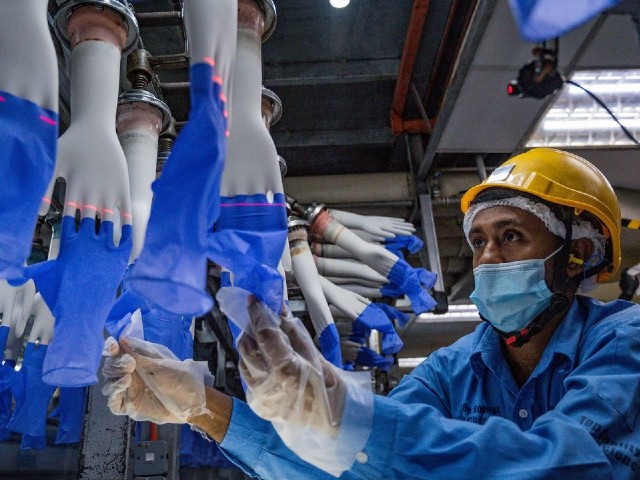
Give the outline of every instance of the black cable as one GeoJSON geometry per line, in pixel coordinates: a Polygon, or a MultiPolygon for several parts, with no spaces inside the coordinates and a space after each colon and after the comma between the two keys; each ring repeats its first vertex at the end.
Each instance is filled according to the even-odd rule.
{"type": "Polygon", "coordinates": [[[621,123],[615,115],[601,99],[596,95],[584,87],[577,83],[571,80],[565,80],[565,84],[566,83],[573,85],[581,89],[585,92],[598,103],[601,107],[605,109],[606,111],[621,128],[625,134],[635,145],[640,146],[640,142],[634,137],[632,133],[628,131],[626,127],[621,123]]]}

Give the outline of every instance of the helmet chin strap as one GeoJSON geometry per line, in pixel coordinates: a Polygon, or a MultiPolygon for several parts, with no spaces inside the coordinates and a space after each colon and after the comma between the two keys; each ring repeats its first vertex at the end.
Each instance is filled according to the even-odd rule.
{"type": "Polygon", "coordinates": [[[549,306],[536,316],[529,324],[519,331],[506,333],[494,328],[505,340],[508,346],[516,347],[520,347],[526,343],[535,335],[544,329],[552,320],[569,307],[570,303],[570,299],[566,293],[575,283],[575,279],[568,277],[566,273],[567,269],[571,246],[572,228],[572,220],[569,214],[562,220],[565,226],[566,232],[565,238],[562,246],[555,258],[552,283],[552,296],[550,300],[549,306]]]}

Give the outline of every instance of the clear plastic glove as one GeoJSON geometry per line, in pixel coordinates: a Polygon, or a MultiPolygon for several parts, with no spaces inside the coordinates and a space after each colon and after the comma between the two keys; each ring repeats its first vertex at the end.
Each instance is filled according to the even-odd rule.
{"type": "Polygon", "coordinates": [[[103,354],[106,356],[102,372],[107,380],[101,392],[108,397],[108,406],[114,415],[127,415],[137,421],[151,421],[158,424],[173,423],[186,423],[190,417],[212,413],[206,408],[205,387],[206,365],[189,360],[181,361],[166,347],[130,337],[122,337],[119,343],[111,336],[106,340],[103,354]]]}
{"type": "Polygon", "coordinates": [[[1,325],[13,328],[17,337],[21,337],[31,312],[35,294],[35,286],[33,282],[29,281],[17,287],[13,287],[3,280],[0,280],[0,313],[2,317],[1,325]]]}
{"type": "MultiPolygon", "coordinates": [[[[351,466],[357,453],[362,449],[370,433],[373,408],[371,393],[355,385],[346,372],[339,370],[323,358],[299,319],[288,316],[278,317],[274,312],[250,295],[248,310],[250,327],[241,338],[238,344],[241,355],[240,372],[247,385],[247,397],[249,405],[260,416],[271,421],[282,440],[289,448],[306,461],[336,476],[351,466]]],[[[221,308],[225,311],[226,305],[221,301],[221,308]]]]}
{"type": "Polygon", "coordinates": [[[256,412],[265,419],[290,421],[304,425],[309,424],[336,438],[346,395],[346,386],[337,373],[319,353],[304,326],[298,318],[281,318],[281,325],[277,325],[273,312],[261,303],[256,302],[249,306],[249,313],[256,340],[245,334],[238,343],[241,356],[240,370],[251,392],[249,403],[256,412]]]}
{"type": "Polygon", "coordinates": [[[415,232],[415,226],[412,224],[400,218],[381,216],[367,216],[339,210],[331,209],[330,213],[334,219],[348,228],[358,229],[387,238],[391,238],[397,235],[409,235],[415,232]]]}

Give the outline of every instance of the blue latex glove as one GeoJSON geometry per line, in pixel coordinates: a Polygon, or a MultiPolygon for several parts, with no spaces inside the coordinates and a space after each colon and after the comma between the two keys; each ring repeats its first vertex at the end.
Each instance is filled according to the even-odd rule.
{"type": "Polygon", "coordinates": [[[392,285],[397,287],[408,296],[414,313],[419,314],[432,309],[438,304],[427,292],[422,285],[418,273],[405,261],[400,258],[392,268],[387,277],[392,285]]]}
{"type": "Polygon", "coordinates": [[[59,419],[58,429],[55,441],[55,445],[75,443],[80,442],[84,415],[87,387],[60,387],[59,406],[49,417],[59,419]]]}
{"type": "Polygon", "coordinates": [[[510,0],[509,2],[521,35],[526,42],[537,43],[559,37],[594,17],[603,11],[616,5],[622,0],[594,0],[586,1],[578,0],[558,2],[557,0],[510,0]]]}
{"type": "Polygon", "coordinates": [[[207,257],[207,232],[215,222],[219,212],[219,193],[226,152],[224,105],[220,99],[220,86],[212,81],[213,69],[209,64],[200,63],[190,66],[191,104],[188,123],[180,132],[160,178],[153,183],[154,196],[143,249],[137,260],[127,287],[160,308],[174,313],[191,316],[201,315],[212,308],[212,300],[205,290],[207,257]]]}
{"type": "Polygon", "coordinates": [[[43,383],[43,366],[48,347],[47,345],[36,345],[30,341],[26,347],[20,372],[20,380],[22,387],[19,394],[15,395],[16,399],[16,405],[7,428],[15,432],[23,434],[21,449],[41,449],[45,447],[46,423],[47,412],[50,399],[55,390],[54,386],[43,383]]]}
{"type": "Polygon", "coordinates": [[[385,240],[384,244],[385,248],[395,253],[404,249],[407,249],[410,253],[415,254],[422,248],[424,244],[421,239],[414,235],[396,235],[395,237],[391,238],[385,240]]]}
{"type": "Polygon", "coordinates": [[[352,334],[349,339],[361,343],[369,337],[371,330],[376,330],[382,334],[381,347],[383,353],[390,354],[399,352],[403,346],[403,342],[397,334],[393,325],[385,313],[374,304],[370,303],[362,312],[357,319],[352,322],[352,334]]]}
{"type": "Polygon", "coordinates": [[[40,206],[54,170],[58,132],[58,114],[41,108],[36,104],[0,90],[0,169],[4,183],[0,191],[0,277],[12,280],[21,280],[23,267],[31,250],[32,238],[40,206]]]}
{"type": "Polygon", "coordinates": [[[375,303],[376,306],[384,312],[391,321],[396,320],[401,327],[404,327],[410,319],[410,315],[406,314],[395,308],[389,305],[381,303],[375,303]]]}
{"type": "Polygon", "coordinates": [[[85,217],[76,233],[74,217],[64,216],[62,222],[60,252],[57,259],[29,266],[24,273],[33,278],[36,286],[56,319],[53,336],[43,368],[43,378],[48,384],[72,387],[86,386],[97,382],[96,374],[100,362],[104,338],[103,333],[105,321],[114,302],[118,285],[125,271],[132,246],[132,231],[130,225],[123,225],[119,247],[113,244],[113,222],[101,222],[99,234],[95,234],[95,220],[85,217]]]}
{"type": "Polygon", "coordinates": [[[321,332],[318,338],[321,352],[324,358],[338,368],[343,368],[342,354],[341,354],[339,333],[338,332],[335,323],[331,323],[321,332]]]}
{"type": "Polygon", "coordinates": [[[192,318],[171,313],[158,308],[154,308],[142,314],[142,320],[145,340],[163,345],[170,349],[181,361],[193,357],[193,339],[190,330],[192,318]]]}
{"type": "Polygon", "coordinates": [[[388,371],[393,363],[393,356],[389,355],[383,356],[364,346],[361,346],[359,350],[355,361],[356,365],[372,367],[376,367],[383,371],[388,371]]]}
{"type": "Polygon", "coordinates": [[[118,340],[125,329],[131,322],[131,316],[136,310],[140,309],[142,316],[152,308],[147,300],[134,291],[126,288],[126,283],[123,281],[122,286],[123,290],[121,295],[118,297],[106,318],[105,326],[111,336],[118,340]]]}
{"type": "Polygon", "coordinates": [[[274,202],[268,202],[266,196],[262,194],[250,195],[238,195],[232,198],[222,197],[220,205],[221,211],[213,233],[210,237],[210,258],[233,273],[233,286],[247,290],[277,313],[281,311],[283,300],[283,278],[276,269],[282,256],[288,233],[286,214],[286,204],[284,194],[279,193],[274,195],[274,202]]]}
{"type": "MultiPolygon", "coordinates": [[[[15,368],[16,361],[12,360],[6,360],[0,364],[0,441],[9,440],[11,437],[11,432],[7,427],[12,411],[12,405],[13,399],[12,388],[15,382],[19,380],[19,375],[15,368]]],[[[4,351],[4,347],[11,327],[4,326],[0,326],[0,351],[4,351]]]]}
{"type": "Polygon", "coordinates": [[[416,275],[418,276],[419,281],[423,288],[427,289],[431,289],[435,285],[437,278],[436,274],[424,268],[415,268],[416,275]]]}
{"type": "MultiPolygon", "coordinates": [[[[8,359],[2,362],[0,357],[0,441],[9,440],[11,437],[11,431],[7,428],[10,418],[12,410],[13,395],[12,390],[20,379],[20,375],[15,369],[16,361],[8,359]]],[[[4,351],[7,344],[8,337],[11,331],[11,326],[0,326],[0,356],[4,351]]]]}

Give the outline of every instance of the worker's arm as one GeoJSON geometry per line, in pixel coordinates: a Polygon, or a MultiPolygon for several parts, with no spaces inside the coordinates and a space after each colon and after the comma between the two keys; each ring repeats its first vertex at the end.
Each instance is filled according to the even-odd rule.
{"type": "MultiPolygon", "coordinates": [[[[477,423],[460,420],[462,413],[450,411],[454,405],[451,396],[469,389],[483,390],[482,377],[473,372],[464,379],[451,367],[451,358],[435,354],[403,380],[389,398],[374,396],[372,432],[340,479],[466,479],[480,472],[483,477],[496,479],[573,478],[582,480],[633,479],[640,468],[640,309],[635,307],[610,316],[576,342],[575,365],[558,364],[556,379],[550,379],[562,393],[551,410],[541,413],[526,427],[511,418],[513,412],[501,410],[477,423]]],[[[200,426],[218,440],[223,451],[245,471],[266,480],[282,478],[307,478],[330,479],[330,475],[302,461],[285,446],[271,423],[261,419],[245,404],[235,399],[230,409],[226,398],[220,407],[215,393],[208,391],[206,406],[212,414],[213,424],[200,426]]],[[[347,434],[359,426],[357,411],[353,414],[347,398],[339,430],[347,434]]],[[[532,417],[537,402],[548,403],[548,399],[538,396],[550,393],[551,385],[544,385],[530,395],[532,417]]],[[[478,405],[467,406],[472,410],[492,407],[479,400],[478,405]]],[[[504,388],[502,394],[516,396],[518,392],[504,388]]],[[[188,389],[175,389],[182,399],[188,389]]],[[[554,362],[566,361],[564,357],[554,358],[554,362]]]]}
{"type": "MultiPolygon", "coordinates": [[[[471,371],[465,381],[453,366],[452,356],[435,354],[402,381],[388,398],[375,396],[372,433],[350,468],[340,479],[467,479],[475,475],[498,479],[515,478],[633,479],[640,468],[640,397],[638,393],[640,364],[640,316],[637,310],[619,313],[581,339],[576,354],[576,363],[569,374],[558,368],[557,387],[562,393],[556,406],[534,419],[526,429],[510,418],[512,413],[520,419],[519,411],[499,411],[477,423],[462,420],[464,404],[456,405],[465,389],[482,389],[481,380],[471,371]]],[[[291,478],[332,478],[303,462],[285,447],[270,424],[256,417],[246,404],[234,400],[234,407],[228,431],[220,446],[230,458],[244,469],[265,479],[291,478]]],[[[490,407],[489,402],[467,405],[473,417],[474,409],[490,407]]],[[[545,404],[548,400],[532,396],[531,416],[538,402],[545,404]]],[[[546,385],[544,394],[549,396],[551,387],[546,385]]]]}
{"type": "Polygon", "coordinates": [[[203,414],[194,416],[188,418],[188,423],[205,433],[212,439],[219,443],[222,442],[229,427],[233,406],[233,402],[231,397],[221,392],[210,387],[205,387],[206,401],[206,408],[211,414],[203,414]]]}

